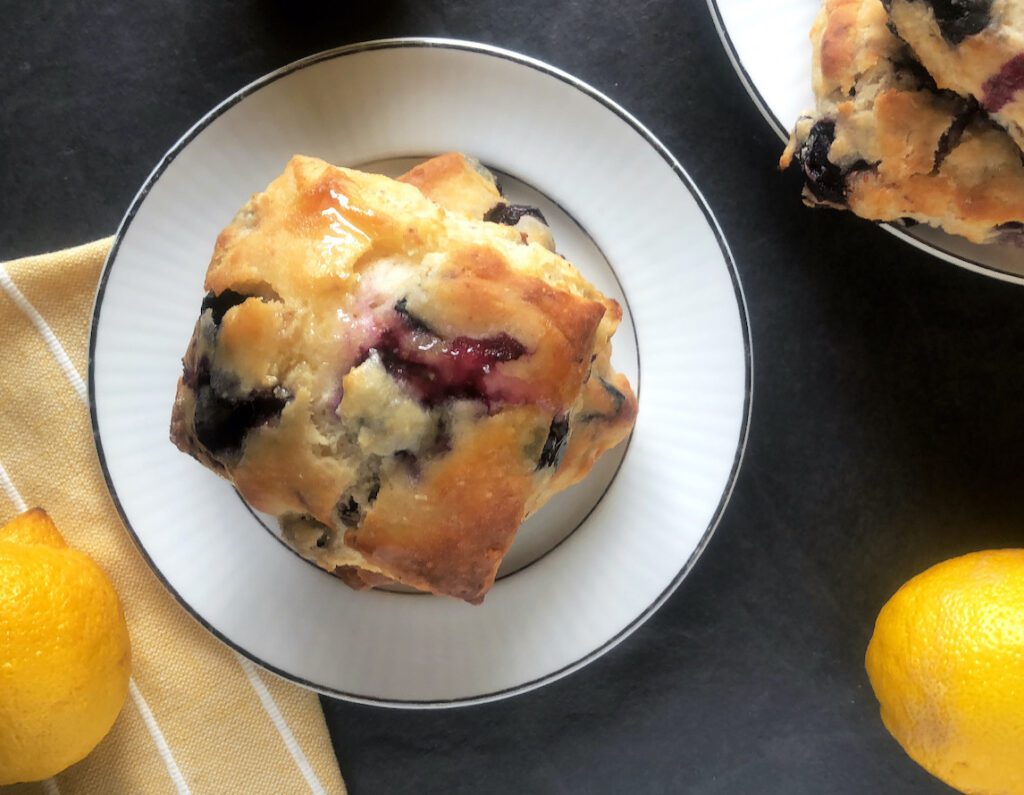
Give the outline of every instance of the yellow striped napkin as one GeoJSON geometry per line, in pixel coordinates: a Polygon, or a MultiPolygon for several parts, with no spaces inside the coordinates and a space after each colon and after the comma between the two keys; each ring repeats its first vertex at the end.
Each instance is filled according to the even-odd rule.
{"type": "Polygon", "coordinates": [[[317,696],[257,668],[210,635],[179,606],[150,571],[124,529],[108,495],[94,452],[84,379],[93,296],[111,238],[68,250],[0,264],[0,407],[0,523],[31,505],[47,509],[70,544],[92,556],[110,575],[123,601],[133,645],[133,673],[129,697],[112,731],[89,757],[47,782],[11,787],[8,792],[113,795],[124,793],[345,793],[317,696]]]}

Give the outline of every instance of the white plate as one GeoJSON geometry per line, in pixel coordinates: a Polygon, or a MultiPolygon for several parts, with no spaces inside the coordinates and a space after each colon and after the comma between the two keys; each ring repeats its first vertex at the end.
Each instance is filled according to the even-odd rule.
{"type": "Polygon", "coordinates": [[[90,391],[97,448],[114,501],[148,561],[182,604],[217,636],[265,668],[333,696],[392,706],[445,706],[490,700],[528,690],[574,671],[625,638],[672,593],[706,544],[730,493],[745,443],[750,406],[751,362],[745,308],[734,265],[717,223],[682,167],[635,119],[593,89],[546,64],[483,45],[441,40],[391,40],[343,48],[302,60],[253,83],[212,110],[170,150],[144,185],[123,220],[98,291],[91,344],[90,391]],[[561,251],[626,310],[615,344],[616,365],[639,387],[640,413],[631,442],[609,456],[585,482],[551,502],[522,530],[497,582],[481,608],[433,596],[351,591],[280,544],[274,520],[251,513],[230,486],[172,447],[167,426],[181,357],[198,313],[205,270],[216,235],[250,194],[263,188],[297,151],[340,164],[398,172],[408,159],[450,150],[469,152],[505,175],[511,198],[537,202],[551,221],[561,251]]]}
{"type": "MultiPolygon", "coordinates": [[[[735,68],[752,99],[783,141],[788,140],[789,131],[802,111],[813,108],[815,103],[811,87],[811,47],[809,32],[822,0],[707,0],[720,36],[735,68]]],[[[1012,246],[978,245],[925,226],[903,229],[885,223],[884,228],[899,238],[948,262],[999,279],[1024,283],[1024,250],[1012,246]]]]}

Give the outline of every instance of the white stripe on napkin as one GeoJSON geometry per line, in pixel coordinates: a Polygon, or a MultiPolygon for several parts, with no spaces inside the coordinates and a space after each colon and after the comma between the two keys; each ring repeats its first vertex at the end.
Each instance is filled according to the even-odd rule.
{"type": "Polygon", "coordinates": [[[8,474],[1,461],[0,464],[0,486],[8,497],[14,504],[16,509],[20,512],[25,512],[27,509],[27,505],[8,474]]]}
{"type": "Polygon", "coordinates": [[[25,297],[11,279],[5,268],[0,264],[0,284],[11,299],[33,324],[83,402],[88,403],[87,391],[85,383],[75,368],[63,347],[44,319],[25,297]]]}
{"type": "Polygon", "coordinates": [[[314,795],[327,795],[269,691],[260,677],[258,670],[252,662],[236,652],[235,655],[241,667],[259,698],[265,710],[276,728],[288,750],[314,795]]]}
{"type": "Polygon", "coordinates": [[[149,706],[132,677],[129,681],[130,692],[138,710],[153,740],[179,795],[192,795],[187,785],[162,732],[149,706]]]}

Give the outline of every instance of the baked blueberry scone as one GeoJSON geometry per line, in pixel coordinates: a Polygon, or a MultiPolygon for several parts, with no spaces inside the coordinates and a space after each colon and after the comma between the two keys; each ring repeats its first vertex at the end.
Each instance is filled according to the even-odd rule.
{"type": "Polygon", "coordinates": [[[461,155],[446,155],[423,164],[397,180],[336,167],[316,159],[296,156],[265,191],[253,197],[218,238],[206,277],[206,297],[185,357],[171,418],[173,443],[234,484],[251,506],[280,518],[286,539],[298,552],[356,588],[395,582],[476,603],[482,600],[521,522],[556,492],[584,477],[599,456],[628,436],[638,409],[630,384],[610,366],[611,339],[622,311],[547,247],[551,235],[538,211],[505,204],[490,174],[461,155]]]}
{"type": "Polygon", "coordinates": [[[910,45],[918,59],[935,80],[938,86],[975,99],[993,119],[1010,132],[1020,147],[1024,147],[1024,4],[1018,0],[884,0],[893,27],[900,37],[910,45]]]}
{"type": "Polygon", "coordinates": [[[845,208],[871,220],[923,222],[980,243],[1021,241],[1024,224],[1024,164],[1015,142],[972,101],[938,88],[908,49],[888,28],[888,17],[880,0],[825,0],[811,32],[813,47],[813,85],[818,108],[800,119],[780,163],[784,169],[796,160],[804,174],[804,201],[813,206],[845,208]]]}

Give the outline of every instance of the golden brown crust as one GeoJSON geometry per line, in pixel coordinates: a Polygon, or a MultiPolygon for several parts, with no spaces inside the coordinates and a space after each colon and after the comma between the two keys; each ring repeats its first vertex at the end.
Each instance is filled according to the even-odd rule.
{"type": "Polygon", "coordinates": [[[1019,152],[1005,133],[989,128],[966,132],[963,141],[946,159],[940,174],[920,173],[908,175],[899,182],[886,181],[880,174],[864,173],[853,178],[849,198],[851,209],[866,217],[895,220],[910,213],[899,214],[899,208],[913,208],[914,214],[920,217],[942,219],[943,229],[979,242],[991,242],[993,231],[1004,225],[1012,225],[1024,218],[1024,175],[1021,170],[1019,152]]]}
{"type": "Polygon", "coordinates": [[[852,39],[850,33],[855,26],[859,3],[854,0],[840,0],[840,2],[830,2],[826,0],[827,13],[818,17],[817,27],[824,24],[823,30],[812,33],[812,37],[820,36],[819,54],[819,66],[821,74],[827,80],[848,86],[852,80],[850,74],[854,51],[852,39]]]}
{"type": "Polygon", "coordinates": [[[411,487],[384,490],[360,527],[345,534],[347,543],[384,571],[400,571],[402,582],[426,590],[448,594],[478,604],[492,584],[498,567],[523,519],[524,505],[533,486],[533,468],[523,466],[521,430],[525,414],[545,415],[535,409],[521,408],[481,419],[472,437],[422,472],[411,487]]]}
{"type": "Polygon", "coordinates": [[[395,584],[393,579],[353,565],[337,566],[330,573],[355,590],[365,590],[395,584]]]}
{"type": "Polygon", "coordinates": [[[880,2],[867,3],[862,0],[826,0],[810,32],[814,49],[813,68],[815,93],[819,96],[838,91],[848,96],[862,76],[876,68],[886,55],[888,32],[885,28],[886,15],[880,2]]]}
{"type": "Polygon", "coordinates": [[[448,153],[430,159],[416,166],[397,179],[417,187],[426,197],[447,210],[461,213],[474,218],[481,218],[496,205],[502,201],[502,197],[494,181],[489,179],[480,172],[478,165],[471,162],[463,155],[458,153],[448,153]]]}

